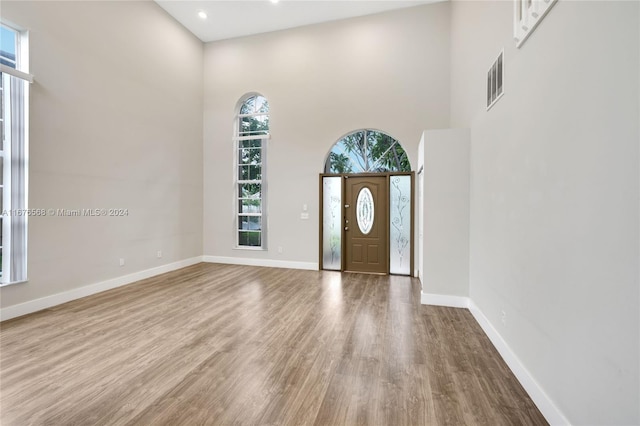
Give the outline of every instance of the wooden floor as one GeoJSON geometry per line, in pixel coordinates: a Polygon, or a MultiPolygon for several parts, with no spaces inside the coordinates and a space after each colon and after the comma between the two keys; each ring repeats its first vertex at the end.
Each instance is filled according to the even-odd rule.
{"type": "Polygon", "coordinates": [[[420,305],[418,280],[409,278],[206,264],[200,264],[0,324],[0,421],[2,425],[271,425],[279,424],[298,425],[538,425],[546,422],[467,310],[420,305]]]}

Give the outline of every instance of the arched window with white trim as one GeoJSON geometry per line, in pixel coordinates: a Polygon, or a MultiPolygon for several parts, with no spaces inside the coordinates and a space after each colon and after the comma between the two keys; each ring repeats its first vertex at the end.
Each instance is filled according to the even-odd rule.
{"type": "Polygon", "coordinates": [[[236,176],[236,244],[237,248],[266,249],[266,193],[265,170],[267,143],[270,136],[269,131],[269,105],[265,97],[258,94],[252,94],[244,98],[240,103],[237,113],[235,142],[236,176]]]}

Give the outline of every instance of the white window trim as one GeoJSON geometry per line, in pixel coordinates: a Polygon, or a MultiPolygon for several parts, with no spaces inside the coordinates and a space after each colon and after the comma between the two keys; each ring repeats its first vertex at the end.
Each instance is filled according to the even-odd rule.
{"type": "Polygon", "coordinates": [[[263,251],[267,251],[268,218],[267,211],[268,197],[266,196],[268,188],[266,176],[267,172],[266,160],[268,156],[268,142],[271,138],[269,131],[263,134],[247,135],[240,136],[240,125],[241,119],[247,117],[266,116],[270,116],[270,112],[265,113],[261,112],[242,114],[239,111],[243,104],[252,97],[261,95],[257,93],[253,93],[242,98],[242,100],[239,104],[234,126],[234,151],[233,169],[234,195],[235,193],[233,210],[234,218],[233,225],[235,240],[234,250],[263,251]],[[261,174],[262,178],[259,180],[240,180],[238,175],[240,142],[248,140],[261,140],[261,174]],[[261,186],[261,213],[240,213],[239,208],[239,202],[240,198],[239,189],[239,185],[244,183],[259,183],[261,186]],[[261,217],[261,246],[248,246],[240,245],[239,241],[240,237],[239,220],[240,216],[246,216],[261,217]]]}
{"type": "MultiPolygon", "coordinates": [[[[11,188],[11,145],[12,135],[11,131],[13,126],[11,125],[5,127],[4,133],[6,140],[2,151],[3,174],[2,179],[2,202],[4,211],[11,211],[11,194],[9,189],[11,188]]],[[[11,215],[5,215],[2,219],[2,271],[0,274],[0,285],[7,285],[6,277],[11,277],[11,215]]],[[[12,123],[11,105],[10,96],[7,96],[8,90],[9,78],[5,78],[3,74],[2,91],[3,89],[3,107],[5,112],[4,119],[8,123],[12,123]]],[[[1,125],[6,126],[4,122],[1,125]]]]}
{"type": "Polygon", "coordinates": [[[533,32],[553,6],[557,0],[514,0],[514,37],[516,45],[519,49],[521,46],[533,32]]]}
{"type": "Polygon", "coordinates": [[[2,275],[0,279],[0,286],[12,285],[27,281],[28,229],[28,212],[29,140],[29,83],[33,83],[33,76],[29,73],[28,32],[13,25],[0,20],[1,24],[16,33],[16,69],[0,64],[0,70],[3,75],[3,90],[9,91],[9,96],[4,95],[5,107],[5,116],[9,125],[6,127],[7,141],[2,152],[2,162],[12,164],[17,160],[13,158],[12,147],[14,140],[13,129],[18,128],[23,129],[20,147],[21,151],[17,154],[22,156],[22,188],[23,193],[21,198],[14,197],[12,193],[14,172],[11,167],[3,167],[3,209],[12,213],[3,217],[2,266],[2,275]],[[18,113],[16,117],[12,116],[12,110],[11,81],[12,77],[26,82],[21,88],[22,96],[19,102],[22,112],[18,113]],[[12,250],[16,238],[20,238],[19,249],[24,252],[20,262],[14,262],[12,250]],[[13,235],[16,219],[18,224],[22,222],[21,231],[17,236],[13,235]],[[12,270],[17,264],[17,271],[12,270]],[[23,212],[17,216],[16,211],[23,212]],[[17,198],[18,204],[13,203],[17,198]]]}
{"type": "Polygon", "coordinates": [[[252,113],[238,114],[239,119],[240,118],[251,117],[264,116],[268,116],[269,114],[270,113],[259,112],[256,112],[252,113]]]}
{"type": "Polygon", "coordinates": [[[24,72],[7,66],[3,64],[0,64],[0,72],[8,74],[20,79],[27,81],[29,83],[33,83],[34,79],[33,75],[24,72]]]}
{"type": "Polygon", "coordinates": [[[267,232],[267,217],[266,212],[267,208],[266,185],[266,164],[264,160],[267,158],[267,142],[270,138],[270,135],[255,136],[235,138],[234,171],[235,192],[234,207],[234,214],[235,250],[263,251],[267,250],[266,238],[267,232]],[[240,147],[238,142],[243,140],[261,140],[261,173],[262,179],[258,180],[238,180],[238,168],[240,165],[238,155],[240,147]],[[261,186],[261,213],[240,213],[238,207],[238,201],[240,200],[239,185],[245,183],[259,183],[261,186]],[[246,216],[261,217],[261,246],[244,246],[239,243],[239,216],[246,216]]]}
{"type": "Polygon", "coordinates": [[[235,141],[253,140],[258,139],[265,139],[269,140],[271,138],[269,134],[262,134],[262,135],[242,136],[236,136],[232,139],[235,141]]]}

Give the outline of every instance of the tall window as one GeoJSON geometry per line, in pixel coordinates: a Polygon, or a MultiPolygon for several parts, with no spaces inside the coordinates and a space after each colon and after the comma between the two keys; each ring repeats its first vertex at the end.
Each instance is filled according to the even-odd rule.
{"type": "Polygon", "coordinates": [[[0,285],[26,281],[27,277],[27,194],[28,120],[28,84],[33,79],[28,73],[27,35],[0,23],[0,168],[1,213],[0,218],[0,285]]]}
{"type": "Polygon", "coordinates": [[[267,141],[269,137],[269,106],[267,101],[262,95],[252,95],[242,102],[239,109],[237,119],[236,149],[237,179],[236,189],[237,211],[237,248],[266,248],[265,222],[266,216],[265,182],[264,178],[267,141]]]}

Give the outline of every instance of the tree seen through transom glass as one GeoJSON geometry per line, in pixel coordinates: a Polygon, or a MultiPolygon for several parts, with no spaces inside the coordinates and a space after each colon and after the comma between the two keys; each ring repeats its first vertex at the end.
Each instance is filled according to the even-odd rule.
{"type": "Polygon", "coordinates": [[[325,173],[353,173],[376,172],[409,172],[411,168],[407,154],[397,140],[382,132],[374,130],[360,130],[345,136],[334,145],[327,159],[325,166],[325,173]]]}

